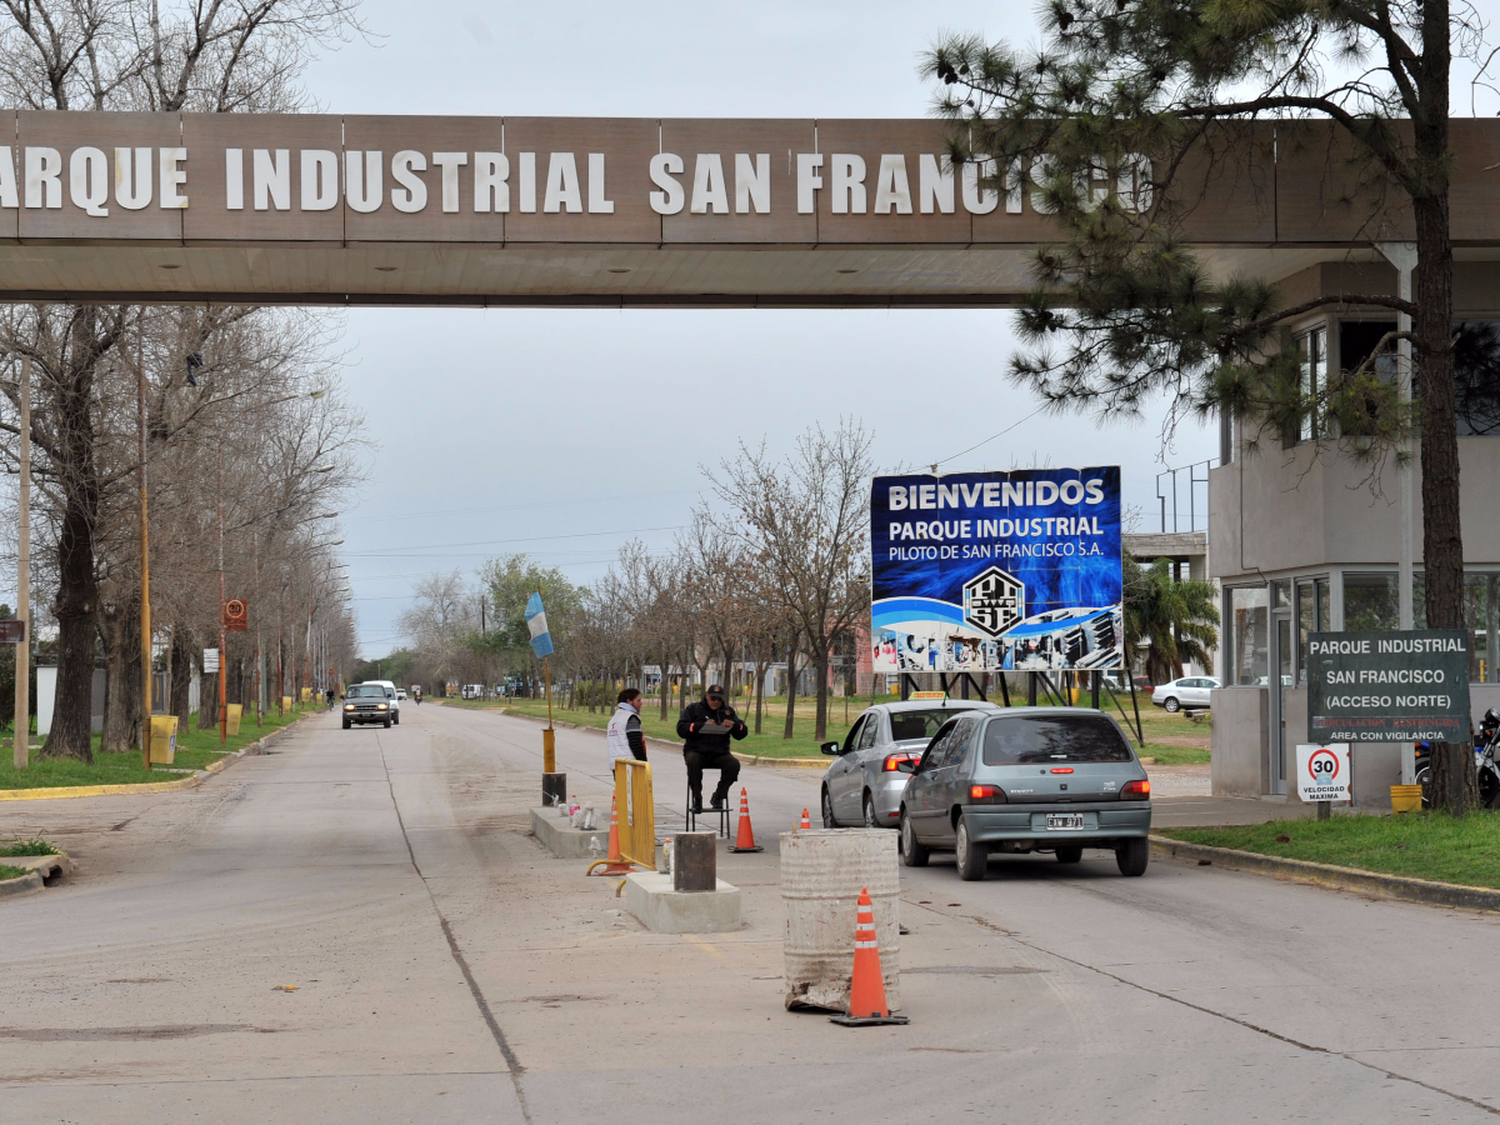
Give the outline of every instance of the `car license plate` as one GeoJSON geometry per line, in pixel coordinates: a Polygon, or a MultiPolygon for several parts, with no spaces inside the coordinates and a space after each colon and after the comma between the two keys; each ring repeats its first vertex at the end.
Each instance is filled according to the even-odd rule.
{"type": "Polygon", "coordinates": [[[1080,830],[1084,828],[1084,817],[1082,813],[1068,813],[1064,814],[1046,814],[1046,830],[1080,830]]]}

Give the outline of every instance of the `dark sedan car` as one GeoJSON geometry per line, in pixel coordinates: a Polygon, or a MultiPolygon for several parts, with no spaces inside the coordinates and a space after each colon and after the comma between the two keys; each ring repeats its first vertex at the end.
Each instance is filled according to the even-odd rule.
{"type": "Polygon", "coordinates": [[[342,727],[346,730],[357,724],[379,723],[388,729],[393,724],[389,700],[384,687],[374,684],[356,684],[347,689],[343,711],[342,727]]]}
{"type": "Polygon", "coordinates": [[[1113,850],[1122,875],[1141,875],[1147,867],[1151,815],[1149,778],[1114,719],[1097,710],[1075,708],[1028,708],[958,716],[944,725],[933,738],[905,787],[900,811],[901,853],[907,866],[924,866],[932,850],[954,850],[961,879],[984,879],[991,852],[1053,852],[1061,863],[1079,862],[1085,847],[1113,850]]]}

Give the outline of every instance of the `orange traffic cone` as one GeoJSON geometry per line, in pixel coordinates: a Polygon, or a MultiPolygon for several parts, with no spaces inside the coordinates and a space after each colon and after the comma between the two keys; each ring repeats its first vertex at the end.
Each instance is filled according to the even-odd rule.
{"type": "Polygon", "coordinates": [[[802,814],[800,825],[800,829],[805,830],[810,830],[811,828],[809,813],[808,808],[804,807],[802,814]]]}
{"type": "Polygon", "coordinates": [[[872,902],[867,889],[862,887],[857,905],[854,960],[848,1013],[843,1016],[830,1017],[831,1021],[846,1026],[863,1026],[909,1023],[909,1017],[892,1015],[887,1005],[873,916],[872,902]]]}
{"type": "Polygon", "coordinates": [[[628,874],[636,869],[634,864],[624,861],[621,851],[618,820],[617,796],[612,796],[611,807],[611,818],[607,858],[593,861],[586,872],[587,875],[615,875],[628,874]]]}
{"type": "Polygon", "coordinates": [[[755,843],[751,821],[748,808],[748,799],[746,789],[742,787],[738,826],[737,842],[727,850],[734,853],[761,852],[763,848],[755,843]]]}

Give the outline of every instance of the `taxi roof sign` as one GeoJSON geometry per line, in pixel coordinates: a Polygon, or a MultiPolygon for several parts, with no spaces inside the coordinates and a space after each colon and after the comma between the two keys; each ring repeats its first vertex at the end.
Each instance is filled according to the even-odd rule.
{"type": "Polygon", "coordinates": [[[909,698],[913,700],[923,700],[934,699],[947,700],[947,691],[920,691],[922,692],[912,692],[909,698]]]}

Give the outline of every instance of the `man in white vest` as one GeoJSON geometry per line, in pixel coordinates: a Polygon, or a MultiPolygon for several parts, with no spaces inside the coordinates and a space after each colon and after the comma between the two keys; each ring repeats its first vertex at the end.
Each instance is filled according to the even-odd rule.
{"type": "Polygon", "coordinates": [[[647,761],[647,756],[640,714],[642,693],[634,688],[625,688],[618,694],[617,707],[606,728],[609,769],[613,775],[615,758],[631,757],[639,761],[647,761]]]}

